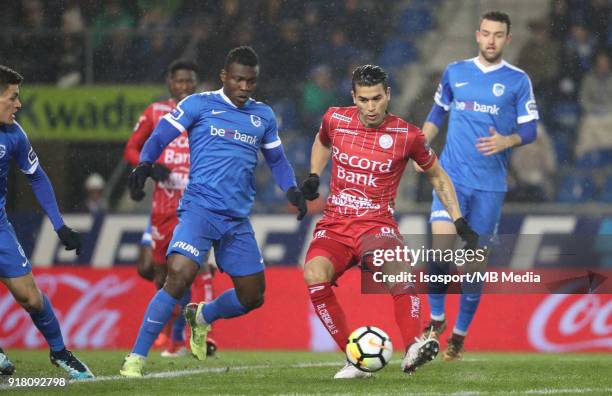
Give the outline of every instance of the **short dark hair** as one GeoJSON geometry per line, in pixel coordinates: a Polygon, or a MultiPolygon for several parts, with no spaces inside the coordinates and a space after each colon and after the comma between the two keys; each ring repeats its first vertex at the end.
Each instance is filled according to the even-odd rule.
{"type": "Polygon", "coordinates": [[[17,72],[10,68],[6,66],[0,65],[0,93],[3,93],[7,89],[8,85],[17,84],[17,85],[21,84],[24,78],[17,72]]]}
{"type": "Polygon", "coordinates": [[[352,76],[352,89],[355,91],[356,85],[365,86],[374,86],[380,83],[382,83],[385,90],[388,88],[388,75],[383,68],[379,67],[381,66],[367,64],[358,67],[353,71],[352,76]]]}
{"type": "Polygon", "coordinates": [[[511,21],[509,15],[503,12],[497,11],[491,11],[487,12],[482,15],[480,23],[484,20],[496,21],[497,22],[505,23],[507,27],[507,34],[510,34],[511,26],[511,21]]]}
{"type": "Polygon", "coordinates": [[[238,63],[242,65],[256,67],[259,63],[258,55],[252,47],[248,46],[239,46],[229,51],[225,61],[224,68],[227,71],[231,63],[238,63]]]}
{"type": "Polygon", "coordinates": [[[180,58],[173,61],[168,67],[167,72],[168,76],[172,76],[177,70],[188,70],[192,71],[196,73],[196,76],[199,72],[199,67],[197,63],[193,60],[180,58]]]}

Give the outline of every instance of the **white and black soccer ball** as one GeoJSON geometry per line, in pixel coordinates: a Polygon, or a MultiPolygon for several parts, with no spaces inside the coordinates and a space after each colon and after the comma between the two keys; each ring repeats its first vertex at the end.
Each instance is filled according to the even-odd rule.
{"type": "Polygon", "coordinates": [[[348,361],[360,370],[367,372],[374,372],[383,368],[390,360],[392,355],[393,349],[392,343],[388,335],[382,330],[373,326],[365,326],[357,329],[350,334],[345,350],[348,361]]]}

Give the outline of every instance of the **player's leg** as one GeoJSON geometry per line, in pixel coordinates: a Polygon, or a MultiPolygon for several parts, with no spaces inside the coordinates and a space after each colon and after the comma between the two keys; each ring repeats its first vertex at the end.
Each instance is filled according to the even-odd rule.
{"type": "Polygon", "coordinates": [[[151,224],[149,222],[141,238],[138,260],[137,261],[137,269],[138,273],[144,280],[154,281],[154,271],[152,258],[153,252],[152,245],[151,224]]]}
{"type": "Polygon", "coordinates": [[[50,348],[50,359],[52,363],[68,372],[71,378],[79,380],[84,379],[93,378],[93,375],[87,366],[75,357],[71,352],[66,349],[61,331],[60,326],[48,296],[40,291],[36,284],[31,272],[25,275],[13,278],[0,278],[0,281],[5,284],[15,299],[29,314],[32,320],[37,328],[45,338],[50,348]]]}
{"type": "Polygon", "coordinates": [[[261,306],[264,301],[265,281],[263,259],[257,245],[252,227],[249,221],[245,219],[232,225],[214,245],[216,261],[220,269],[228,274],[232,279],[235,288],[228,289],[209,303],[189,304],[184,312],[191,329],[190,345],[194,356],[200,360],[205,360],[207,350],[206,337],[212,323],[221,318],[227,319],[243,315],[261,306]]]}
{"type": "Polygon", "coordinates": [[[202,259],[210,248],[212,239],[217,236],[211,233],[211,228],[201,214],[190,211],[183,211],[178,225],[175,229],[174,234],[167,253],[167,275],[164,287],[157,292],[150,302],[145,313],[136,341],[130,355],[126,358],[120,371],[121,375],[132,377],[142,376],[142,371],[144,367],[144,362],[153,342],[171,316],[174,309],[192,283],[202,263],[202,259]]]}
{"type": "Polygon", "coordinates": [[[2,260],[0,264],[0,280],[9,290],[17,302],[28,312],[34,323],[46,340],[50,348],[50,358],[52,363],[59,366],[68,372],[72,379],[85,379],[94,377],[91,371],[69,351],[65,347],[59,323],[48,297],[40,291],[35,282],[33,274],[31,273],[32,267],[17,239],[11,225],[8,224],[0,228],[0,256],[2,260]]]}
{"type": "Polygon", "coordinates": [[[11,375],[13,374],[15,370],[15,366],[14,365],[9,359],[2,348],[0,346],[0,375],[11,375]]]}
{"type": "MultiPolygon", "coordinates": [[[[491,241],[495,236],[501,215],[504,197],[504,192],[475,191],[471,203],[471,210],[469,214],[466,218],[468,222],[472,227],[480,236],[480,245],[491,247],[491,241]]],[[[453,329],[453,332],[443,356],[447,361],[461,358],[463,349],[464,340],[470,325],[474,317],[481,299],[482,283],[476,284],[464,284],[460,299],[459,310],[457,320],[453,329]]]]}
{"type": "MultiPolygon", "coordinates": [[[[345,313],[338,301],[332,287],[333,283],[351,266],[356,262],[351,248],[333,239],[334,234],[328,230],[317,229],[315,231],[315,236],[308,250],[304,267],[304,278],[314,310],[316,314],[341,351],[344,351],[350,331],[348,327],[345,313]]],[[[372,373],[366,373],[353,366],[350,362],[346,361],[344,366],[334,375],[334,379],[368,378],[372,373]]]]}
{"type": "MultiPolygon", "coordinates": [[[[447,249],[453,249],[456,238],[456,229],[450,215],[446,210],[434,190],[430,220],[432,232],[432,249],[435,251],[444,251],[447,249]]],[[[428,285],[428,301],[430,308],[430,321],[426,326],[423,336],[427,337],[430,335],[435,338],[439,338],[447,327],[445,313],[445,301],[448,285],[441,282],[430,282],[428,285]]],[[[439,260],[427,261],[427,270],[430,275],[443,275],[448,273],[452,270],[451,265],[454,263],[449,263],[439,260]]],[[[462,213],[465,217],[469,212],[470,190],[459,185],[455,185],[455,189],[462,213]]]]}

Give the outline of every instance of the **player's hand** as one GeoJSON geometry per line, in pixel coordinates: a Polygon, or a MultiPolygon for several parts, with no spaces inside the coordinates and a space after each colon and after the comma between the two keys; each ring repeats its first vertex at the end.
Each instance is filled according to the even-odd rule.
{"type": "Polygon", "coordinates": [[[128,185],[130,192],[130,196],[133,200],[137,201],[141,201],[145,195],[144,191],[144,187],[147,177],[151,175],[152,169],[152,164],[148,162],[141,162],[137,167],[133,169],[128,179],[128,185]]]}
{"type": "Polygon", "coordinates": [[[152,166],[151,171],[151,175],[150,173],[151,178],[157,182],[161,182],[167,180],[171,174],[171,170],[162,164],[154,163],[152,166]]]}
{"type": "Polygon", "coordinates": [[[76,250],[76,255],[80,255],[81,246],[81,242],[80,237],[78,233],[67,226],[64,225],[56,231],[60,240],[65,247],[65,249],[69,251],[72,250],[76,250]]]}
{"type": "Polygon", "coordinates": [[[294,186],[289,189],[286,194],[288,201],[293,205],[298,208],[298,213],[297,220],[302,220],[307,213],[307,206],[305,197],[303,193],[298,188],[294,186]]]}
{"type": "Polygon", "coordinates": [[[413,160],[412,163],[414,168],[416,172],[420,173],[424,173],[424,170],[416,163],[417,162],[413,160]]]}
{"type": "Polygon", "coordinates": [[[469,225],[465,219],[462,217],[454,221],[455,228],[456,226],[457,233],[462,240],[466,243],[465,248],[469,250],[476,250],[478,244],[479,236],[469,225]]]}
{"type": "Polygon", "coordinates": [[[310,173],[308,177],[304,179],[301,186],[301,190],[305,199],[312,201],[318,198],[320,194],[319,195],[318,190],[320,183],[320,177],[315,173],[310,173]]]}
{"type": "Polygon", "coordinates": [[[493,127],[489,127],[488,133],[492,136],[486,137],[480,137],[476,146],[477,149],[486,156],[490,156],[505,150],[508,148],[512,147],[512,143],[509,137],[498,133],[493,127]]]}

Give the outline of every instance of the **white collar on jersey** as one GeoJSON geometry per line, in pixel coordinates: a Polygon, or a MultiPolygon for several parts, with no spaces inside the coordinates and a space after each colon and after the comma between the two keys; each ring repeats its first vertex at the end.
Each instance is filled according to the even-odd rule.
{"type": "MultiPolygon", "coordinates": [[[[235,108],[237,108],[237,106],[227,97],[223,91],[223,88],[220,89],[214,92],[214,93],[218,93],[224,101],[228,103],[230,105],[235,108]]],[[[249,101],[253,99],[251,98],[249,98],[245,104],[245,106],[248,102],[249,101]]]]}
{"type": "Polygon", "coordinates": [[[503,67],[507,65],[506,61],[502,59],[500,63],[494,65],[488,66],[482,65],[477,55],[477,57],[473,58],[472,59],[472,60],[477,67],[484,73],[488,73],[502,68],[503,67]]]}

